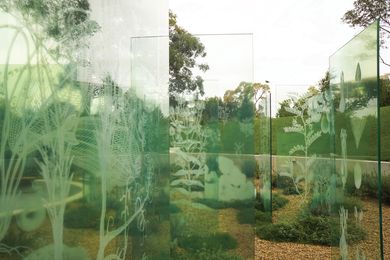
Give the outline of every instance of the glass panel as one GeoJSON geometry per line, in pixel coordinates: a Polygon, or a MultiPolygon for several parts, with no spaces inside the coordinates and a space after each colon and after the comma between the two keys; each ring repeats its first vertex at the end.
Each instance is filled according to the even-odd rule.
{"type": "Polygon", "coordinates": [[[168,85],[169,75],[168,71],[169,61],[168,57],[169,51],[168,37],[133,37],[130,44],[132,56],[131,65],[131,85],[137,94],[137,96],[142,98],[152,112],[154,116],[147,121],[145,126],[152,130],[147,138],[150,159],[154,162],[155,173],[152,180],[154,186],[149,195],[151,198],[150,203],[146,206],[145,231],[141,232],[137,231],[137,224],[135,221],[132,228],[138,235],[133,238],[137,242],[137,247],[133,247],[133,252],[132,257],[135,259],[140,259],[145,255],[152,259],[169,259],[170,239],[169,233],[170,225],[170,216],[169,191],[170,166],[169,163],[169,106],[168,85]]]}
{"type": "MultiPolygon", "coordinates": [[[[220,259],[228,256],[237,256],[247,259],[254,259],[253,205],[255,192],[254,179],[258,167],[254,156],[255,146],[254,137],[256,116],[254,91],[256,86],[252,82],[252,35],[244,34],[240,35],[196,35],[198,41],[204,44],[206,55],[197,62],[207,65],[209,69],[205,72],[196,69],[192,70],[194,78],[199,75],[203,81],[203,91],[180,92],[180,86],[186,84],[181,74],[172,68],[170,84],[172,92],[170,113],[171,123],[171,204],[178,208],[178,213],[171,213],[171,235],[175,246],[171,255],[188,259],[206,258],[210,256],[220,259]],[[224,52],[231,49],[229,56],[224,52]]],[[[175,39],[171,38],[170,54],[175,55],[175,39]]]]}
{"type": "MultiPolygon", "coordinates": [[[[380,130],[381,154],[380,152],[381,160],[381,186],[375,186],[376,190],[380,187],[382,195],[382,233],[383,237],[382,244],[384,247],[384,259],[390,258],[390,251],[387,245],[390,245],[390,230],[387,228],[390,227],[390,218],[386,217],[389,215],[390,195],[390,162],[390,145],[388,136],[390,132],[389,110],[390,102],[390,66],[386,65],[390,58],[390,50],[386,41],[380,41],[380,57],[384,61],[380,60],[380,76],[379,80],[380,84],[380,112],[379,116],[380,120],[380,130]]],[[[384,37],[387,33],[382,29],[386,22],[386,21],[380,20],[380,37],[384,37]]],[[[376,195],[376,193],[371,195],[376,195]]]]}
{"type": "Polygon", "coordinates": [[[377,195],[378,190],[376,184],[379,176],[378,165],[379,156],[378,151],[379,141],[378,120],[378,68],[378,24],[375,22],[354,38],[334,54],[330,59],[331,86],[335,101],[335,145],[337,181],[335,185],[336,193],[334,204],[335,210],[332,215],[338,220],[331,223],[338,243],[332,249],[332,255],[343,259],[352,258],[363,259],[361,258],[376,259],[381,258],[380,235],[380,225],[378,216],[379,206],[377,195]]]}
{"type": "Polygon", "coordinates": [[[264,93],[264,95],[258,98],[258,101],[256,105],[255,137],[255,152],[258,156],[256,157],[259,169],[256,175],[256,183],[257,195],[255,207],[255,222],[256,226],[269,225],[272,221],[272,171],[271,173],[272,166],[271,147],[272,143],[271,122],[271,93],[264,93]]]}
{"type": "Polygon", "coordinates": [[[168,34],[168,10],[166,1],[161,1],[156,5],[154,1],[118,1],[114,3],[97,0],[85,1],[8,1],[0,3],[0,74],[0,127],[0,259],[165,259],[169,257],[169,240],[166,236],[169,232],[167,187],[169,175],[168,150],[168,41],[161,43],[158,48],[147,46],[151,53],[140,52],[132,55],[142,55],[152,64],[154,60],[159,60],[160,70],[151,72],[163,80],[159,84],[147,74],[142,81],[130,81],[131,65],[130,38],[141,33],[168,34]],[[148,86],[148,93],[158,93],[158,99],[140,94],[138,83],[148,86]]]}
{"type": "MultiPolygon", "coordinates": [[[[333,192],[331,183],[336,177],[334,171],[334,160],[331,155],[333,151],[333,101],[329,91],[308,91],[306,95],[299,96],[293,93],[289,95],[290,104],[285,105],[285,115],[273,119],[273,135],[275,147],[273,163],[274,183],[272,197],[272,224],[265,225],[258,227],[257,233],[261,239],[270,241],[296,243],[296,245],[283,243],[277,244],[281,251],[285,251],[287,255],[296,255],[297,258],[307,256],[307,251],[314,245],[322,245],[318,249],[310,253],[313,258],[324,258],[329,257],[329,247],[332,243],[331,229],[329,216],[333,192]],[[310,244],[311,247],[302,244],[310,244]]],[[[275,250],[274,247],[264,250],[275,250]]]]}

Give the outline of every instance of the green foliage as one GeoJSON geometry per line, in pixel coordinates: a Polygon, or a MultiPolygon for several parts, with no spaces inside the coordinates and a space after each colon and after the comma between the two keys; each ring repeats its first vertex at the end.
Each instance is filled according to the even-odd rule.
{"type": "Polygon", "coordinates": [[[253,119],[255,114],[255,106],[248,96],[245,96],[242,101],[239,108],[238,109],[238,117],[240,121],[248,121],[253,119]]]}
{"type": "MultiPolygon", "coordinates": [[[[315,96],[319,94],[320,92],[316,87],[310,86],[307,90],[302,96],[298,98],[292,97],[286,99],[279,103],[280,106],[277,112],[276,117],[278,118],[283,117],[296,116],[296,112],[295,114],[292,109],[298,109],[302,107],[307,101],[310,98],[315,96]]],[[[326,78],[320,81],[325,84],[327,79],[326,78]]],[[[307,111],[303,111],[303,115],[307,115],[307,111]]]]}
{"type": "Polygon", "coordinates": [[[213,171],[217,173],[219,172],[219,165],[217,160],[217,156],[211,155],[207,157],[206,162],[207,168],[208,166],[209,171],[213,171]]]}
{"type": "Polygon", "coordinates": [[[243,123],[236,119],[233,119],[228,121],[224,124],[221,123],[221,153],[230,153],[234,154],[236,153],[249,154],[253,154],[255,146],[253,132],[249,132],[245,133],[244,127],[247,130],[252,131],[254,127],[254,123],[255,122],[251,121],[243,123]],[[240,152],[238,152],[237,148],[238,144],[241,148],[240,152]],[[245,138],[242,137],[245,136],[245,138]]]}
{"type": "Polygon", "coordinates": [[[271,223],[272,221],[272,213],[270,212],[265,212],[258,210],[256,210],[255,213],[255,223],[256,225],[260,225],[264,223],[271,223]]]}
{"type": "MultiPolygon", "coordinates": [[[[273,193],[272,196],[272,210],[277,210],[284,207],[284,206],[288,204],[289,200],[285,197],[277,193],[273,193]]],[[[255,207],[256,209],[264,212],[265,210],[263,202],[263,200],[258,197],[256,200],[255,207]]]]}
{"type": "MultiPolygon", "coordinates": [[[[288,155],[289,150],[287,148],[291,146],[299,144],[303,139],[297,134],[290,133],[289,136],[283,133],[283,128],[290,125],[292,121],[293,117],[272,118],[272,140],[273,154],[278,155],[288,155]]],[[[356,149],[354,138],[347,138],[347,145],[348,157],[365,160],[375,160],[377,157],[377,147],[368,141],[360,143],[359,149],[356,149]],[[360,151],[364,151],[364,156],[360,151]]],[[[390,124],[390,106],[380,107],[381,113],[381,129],[382,157],[381,159],[385,161],[390,161],[390,146],[385,144],[390,143],[390,131],[388,131],[390,124]]],[[[366,127],[364,131],[363,130],[362,140],[376,140],[377,130],[376,118],[371,116],[367,118],[367,123],[365,124],[371,127],[366,127]]],[[[316,145],[310,146],[310,152],[318,154],[329,154],[329,137],[325,135],[316,140],[316,145]]],[[[338,113],[335,115],[335,132],[339,134],[342,128],[347,129],[347,135],[353,137],[352,128],[348,126],[349,122],[346,117],[338,113]]],[[[341,154],[341,146],[339,145],[335,146],[335,154],[341,154]]]]}
{"type": "Polygon", "coordinates": [[[169,206],[169,210],[170,214],[175,214],[181,212],[181,210],[176,204],[170,203],[169,206]]]}
{"type": "Polygon", "coordinates": [[[328,216],[332,213],[339,212],[337,211],[341,208],[339,207],[344,207],[346,209],[350,212],[353,212],[355,208],[359,210],[363,210],[363,204],[360,198],[356,197],[342,196],[331,205],[330,210],[328,205],[324,204],[318,204],[311,201],[310,206],[310,213],[316,216],[328,216]]]}
{"type": "Polygon", "coordinates": [[[237,209],[252,208],[254,204],[254,201],[252,200],[242,200],[230,201],[228,202],[211,199],[197,199],[194,201],[205,205],[211,208],[216,209],[235,208],[237,209]]]}
{"type": "Polygon", "coordinates": [[[256,235],[262,239],[273,241],[282,242],[300,242],[301,240],[302,233],[298,228],[296,225],[287,223],[280,223],[272,224],[266,223],[268,224],[261,225],[256,227],[256,235]]]}
{"type": "Polygon", "coordinates": [[[227,253],[225,250],[220,249],[216,250],[212,250],[204,248],[201,249],[194,252],[174,252],[171,257],[175,260],[241,260],[242,258],[238,256],[227,253]]]}
{"type": "Polygon", "coordinates": [[[17,13],[16,17],[22,16],[27,28],[36,29],[30,32],[34,34],[43,34],[45,40],[51,39],[57,42],[61,42],[61,44],[55,45],[48,50],[58,59],[63,58],[72,60],[75,57],[70,57],[70,54],[73,53],[75,48],[80,47],[84,47],[87,45],[82,41],[87,37],[91,36],[99,30],[99,25],[94,21],[90,19],[90,8],[88,0],[62,0],[56,1],[34,0],[17,0],[13,1],[2,1],[0,4],[0,9],[10,13],[17,13]],[[32,25],[39,25],[37,26],[30,26],[32,25]]]}
{"type": "Polygon", "coordinates": [[[302,192],[302,188],[300,187],[298,187],[298,191],[297,190],[295,184],[294,186],[294,181],[290,178],[286,176],[283,176],[277,175],[276,180],[276,185],[278,188],[284,190],[282,191],[283,195],[295,195],[299,194],[297,191],[302,192]]]}
{"type": "MultiPolygon", "coordinates": [[[[380,21],[380,27],[381,47],[384,48],[386,47],[386,42],[390,37],[390,2],[387,0],[355,0],[353,9],[349,10],[343,15],[342,20],[344,23],[348,24],[352,27],[362,27],[364,28],[375,22],[379,17],[380,21]]],[[[389,62],[384,60],[383,57],[379,57],[384,65],[390,66],[389,62]]]]}
{"type": "Polygon", "coordinates": [[[224,250],[233,249],[237,247],[237,242],[230,234],[226,233],[217,233],[212,235],[204,236],[192,235],[179,238],[178,243],[179,246],[189,251],[195,251],[203,249],[212,250],[216,250],[220,249],[224,250]]]}
{"type": "Polygon", "coordinates": [[[318,85],[320,92],[324,92],[329,90],[330,88],[330,74],[328,69],[325,73],[324,77],[319,80],[318,85]]]}
{"type": "MultiPolygon", "coordinates": [[[[345,189],[347,193],[352,196],[356,196],[364,198],[365,197],[367,198],[378,199],[378,178],[377,174],[371,173],[367,173],[362,178],[362,183],[360,189],[356,189],[353,178],[353,174],[348,175],[347,181],[345,189]]],[[[390,175],[386,172],[382,172],[381,182],[382,196],[382,202],[390,206],[390,175]]]]}
{"type": "Polygon", "coordinates": [[[100,217],[101,211],[100,213],[100,208],[97,207],[92,205],[91,205],[86,204],[79,207],[70,209],[65,212],[64,219],[64,225],[66,228],[83,229],[99,229],[100,217]]]}
{"type": "Polygon", "coordinates": [[[241,168],[242,172],[246,175],[247,178],[252,178],[254,177],[256,172],[257,172],[258,167],[257,162],[255,159],[250,159],[243,161],[243,163],[241,168]]]}
{"type": "MultiPolygon", "coordinates": [[[[338,246],[340,237],[340,230],[337,216],[314,216],[304,212],[299,215],[297,220],[287,223],[265,224],[257,225],[256,229],[256,233],[260,238],[273,241],[284,242],[290,242],[321,245],[338,246]]],[[[348,243],[355,243],[365,239],[366,237],[366,232],[358,225],[353,221],[351,219],[348,223],[347,239],[348,243]]]]}
{"type": "Polygon", "coordinates": [[[169,88],[170,100],[173,105],[175,102],[175,95],[187,92],[196,92],[202,95],[204,94],[203,85],[203,79],[199,76],[193,77],[192,69],[196,68],[204,72],[208,70],[209,68],[207,64],[198,64],[196,60],[199,58],[204,58],[206,55],[205,48],[198,38],[194,36],[177,24],[177,19],[176,15],[169,11],[169,72],[170,76],[169,83],[169,88]]]}
{"type": "Polygon", "coordinates": [[[217,97],[210,97],[212,98],[207,98],[205,101],[205,108],[203,112],[203,117],[202,115],[203,120],[201,120],[205,123],[206,122],[214,122],[219,120],[219,110],[221,106],[222,108],[224,104],[221,98],[217,97]]]}
{"type": "Polygon", "coordinates": [[[354,27],[358,26],[361,27],[366,27],[373,22],[379,17],[389,23],[390,19],[390,5],[389,1],[385,0],[354,0],[354,9],[348,11],[343,15],[342,21],[354,27]]]}
{"type": "Polygon", "coordinates": [[[265,98],[267,94],[270,90],[269,86],[266,84],[245,82],[241,82],[237,88],[233,90],[227,90],[224,95],[223,101],[226,108],[229,113],[230,118],[237,116],[237,112],[241,119],[248,118],[252,118],[254,111],[258,109],[261,101],[265,98]]]}
{"type": "Polygon", "coordinates": [[[254,224],[255,220],[255,209],[253,208],[246,208],[238,210],[237,215],[237,219],[240,224],[254,224]]]}
{"type": "Polygon", "coordinates": [[[288,108],[293,106],[293,100],[289,98],[280,102],[279,105],[280,106],[276,114],[276,116],[277,118],[290,117],[294,116],[294,114],[288,111],[288,108]]]}

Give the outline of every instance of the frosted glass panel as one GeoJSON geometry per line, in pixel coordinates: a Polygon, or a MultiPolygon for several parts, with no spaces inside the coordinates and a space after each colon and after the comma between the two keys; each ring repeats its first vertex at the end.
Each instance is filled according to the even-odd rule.
{"type": "MultiPolygon", "coordinates": [[[[255,191],[254,180],[258,166],[255,156],[255,135],[256,131],[255,86],[252,74],[252,35],[195,35],[205,48],[206,56],[200,59],[199,63],[207,65],[209,69],[205,71],[192,69],[193,77],[200,76],[203,80],[203,91],[176,93],[175,100],[170,104],[171,202],[178,211],[171,214],[171,234],[174,245],[171,256],[187,259],[240,257],[248,259],[254,259],[254,205],[255,191]],[[230,50],[227,56],[225,50],[230,50]]],[[[185,84],[184,79],[172,68],[170,82],[173,90],[185,84]]],[[[171,55],[175,57],[174,49],[170,49],[171,55]]]]}
{"type": "MultiPolygon", "coordinates": [[[[321,91],[313,89],[302,96],[291,94],[284,104],[284,115],[272,120],[275,149],[273,159],[272,223],[259,223],[256,227],[256,233],[263,243],[273,242],[290,255],[297,254],[296,258],[310,254],[312,258],[351,259],[381,259],[382,253],[380,197],[381,181],[379,149],[380,134],[378,130],[379,121],[378,112],[379,101],[378,56],[378,24],[373,23],[330,57],[330,88],[321,91]],[[311,246],[317,246],[317,250],[309,253],[311,246]]],[[[270,249],[261,247],[262,251],[272,256],[277,253],[270,249]]]]}
{"type": "Polygon", "coordinates": [[[375,22],[354,38],[334,54],[330,59],[331,86],[335,99],[335,150],[337,157],[336,163],[340,182],[336,186],[338,191],[335,199],[339,206],[338,212],[339,220],[336,227],[341,229],[339,236],[339,247],[332,250],[335,255],[339,255],[343,260],[348,257],[377,259],[381,257],[380,223],[378,217],[380,200],[371,195],[378,192],[373,184],[378,182],[380,175],[379,161],[378,142],[380,134],[378,130],[379,83],[378,78],[378,23],[375,22]]]}
{"type": "Polygon", "coordinates": [[[148,46],[149,53],[133,53],[130,47],[131,39],[139,33],[168,33],[168,10],[166,1],[160,1],[158,5],[149,1],[121,1],[111,2],[94,0],[89,1],[6,1],[0,5],[0,39],[0,74],[1,128],[0,153],[0,259],[169,259],[169,240],[166,236],[169,231],[169,195],[166,191],[169,175],[168,140],[168,42],[161,43],[158,48],[148,46]],[[159,83],[148,75],[141,81],[132,80],[132,58],[141,55],[151,64],[153,60],[160,60],[159,83]],[[139,93],[140,85],[147,86],[148,93],[139,93]],[[144,98],[151,93],[156,93],[156,97],[144,98]]]}

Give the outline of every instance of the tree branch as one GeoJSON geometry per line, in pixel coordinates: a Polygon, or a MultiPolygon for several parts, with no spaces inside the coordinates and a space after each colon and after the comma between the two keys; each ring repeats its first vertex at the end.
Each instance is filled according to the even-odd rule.
{"type": "Polygon", "coordinates": [[[380,28],[390,34],[390,30],[384,28],[384,26],[380,26],[380,28]]]}
{"type": "Polygon", "coordinates": [[[382,63],[385,65],[390,67],[390,64],[384,61],[384,59],[380,56],[379,56],[382,63]]]}

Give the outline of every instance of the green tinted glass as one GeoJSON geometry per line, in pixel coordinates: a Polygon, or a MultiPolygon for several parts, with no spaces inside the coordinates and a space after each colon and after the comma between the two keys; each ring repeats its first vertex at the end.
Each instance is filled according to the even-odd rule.
{"type": "Polygon", "coordinates": [[[364,258],[377,259],[381,258],[380,224],[378,215],[379,211],[379,201],[375,195],[378,191],[377,185],[380,172],[378,166],[380,158],[378,152],[379,141],[378,120],[379,93],[378,74],[378,23],[375,22],[354,38],[334,54],[330,59],[331,87],[335,102],[335,139],[336,171],[338,175],[335,200],[337,207],[335,212],[339,220],[332,223],[339,246],[332,248],[333,255],[346,259],[350,257],[360,259],[364,258]]]}
{"type": "Polygon", "coordinates": [[[159,9],[148,8],[152,2],[135,3],[122,1],[108,5],[85,1],[7,1],[0,4],[0,61],[0,117],[0,258],[5,259],[151,259],[163,259],[169,257],[169,202],[167,188],[169,176],[168,145],[168,41],[148,46],[148,54],[143,50],[130,50],[131,39],[140,29],[140,25],[134,26],[132,22],[145,16],[155,17],[142,24],[143,29],[157,33],[159,25],[165,28],[164,35],[168,30],[168,9],[163,7],[163,0],[159,9]],[[141,92],[139,84],[147,87],[149,92],[159,93],[158,98],[146,96],[141,92]],[[138,72],[131,73],[131,65],[145,68],[142,75],[138,72]],[[140,8],[140,12],[129,17],[127,12],[135,7],[140,8]],[[157,84],[154,76],[166,79],[164,83],[157,84]],[[141,54],[147,64],[137,64],[141,54]],[[159,74],[152,70],[155,64],[159,64],[159,74]],[[132,62],[131,56],[138,57],[132,62]]]}
{"type": "MultiPolygon", "coordinates": [[[[194,78],[199,75],[203,78],[201,90],[194,94],[180,92],[180,86],[188,83],[184,77],[180,78],[174,71],[174,64],[170,64],[171,73],[170,86],[170,118],[171,198],[170,205],[177,210],[171,214],[172,257],[182,257],[186,259],[198,259],[211,257],[220,258],[254,259],[254,201],[255,193],[254,178],[259,166],[254,156],[255,140],[256,113],[255,99],[256,85],[252,83],[252,35],[196,35],[196,37],[205,47],[207,54],[199,63],[209,69],[200,68],[192,70],[194,78]],[[226,48],[236,50],[227,55],[223,54],[226,48]]],[[[170,57],[174,55],[177,48],[175,38],[171,36],[170,57]]]]}

